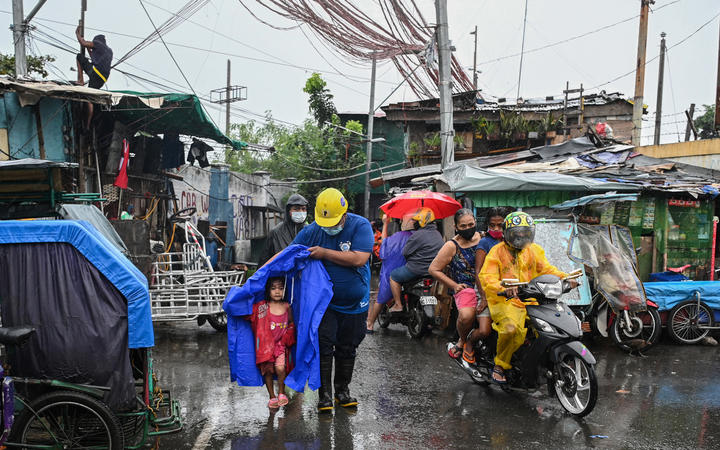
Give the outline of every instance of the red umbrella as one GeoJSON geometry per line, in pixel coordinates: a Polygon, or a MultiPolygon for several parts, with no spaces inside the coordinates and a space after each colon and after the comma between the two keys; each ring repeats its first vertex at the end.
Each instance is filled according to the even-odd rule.
{"type": "Polygon", "coordinates": [[[390,217],[402,219],[405,214],[413,212],[422,207],[427,207],[433,210],[436,219],[439,219],[451,216],[462,207],[459,202],[445,194],[424,190],[419,191],[410,191],[396,197],[383,204],[380,208],[383,211],[390,217]]]}

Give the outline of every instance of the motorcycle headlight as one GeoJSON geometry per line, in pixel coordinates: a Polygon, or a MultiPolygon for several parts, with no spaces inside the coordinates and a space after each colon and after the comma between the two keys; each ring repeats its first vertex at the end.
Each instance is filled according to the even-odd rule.
{"type": "Polygon", "coordinates": [[[545,297],[552,299],[558,299],[562,294],[562,281],[559,281],[555,283],[538,283],[538,286],[541,290],[545,297]]]}
{"type": "Polygon", "coordinates": [[[555,331],[554,327],[544,320],[538,318],[534,318],[534,320],[538,328],[539,328],[543,331],[549,333],[554,333],[555,331]]]}

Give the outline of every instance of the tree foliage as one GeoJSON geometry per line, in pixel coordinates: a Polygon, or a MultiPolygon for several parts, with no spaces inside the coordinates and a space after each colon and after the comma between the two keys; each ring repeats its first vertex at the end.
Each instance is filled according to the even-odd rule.
{"type": "MultiPolygon", "coordinates": [[[[55,61],[55,57],[50,55],[40,56],[39,57],[28,55],[27,58],[27,68],[28,74],[36,73],[42,76],[42,78],[46,78],[49,74],[45,68],[45,65],[55,61]]],[[[16,77],[15,66],[15,55],[7,55],[0,53],[0,75],[9,75],[13,77],[16,77]]]]}
{"type": "Polygon", "coordinates": [[[250,143],[257,144],[271,148],[265,151],[245,150],[239,152],[230,150],[226,152],[225,162],[231,165],[231,170],[247,173],[263,170],[271,173],[273,178],[281,180],[292,178],[303,181],[329,180],[324,182],[310,183],[300,183],[297,190],[309,199],[313,198],[322,190],[329,187],[334,187],[344,192],[347,197],[348,176],[356,172],[358,166],[364,163],[366,157],[362,148],[363,125],[356,121],[348,121],[342,126],[350,131],[334,126],[325,124],[326,121],[336,125],[341,125],[340,121],[325,82],[318,74],[313,74],[308,80],[304,91],[309,94],[310,113],[315,120],[306,119],[300,127],[291,127],[280,124],[268,113],[263,124],[253,121],[231,125],[232,137],[250,143]]]}
{"type": "Polygon", "coordinates": [[[333,96],[327,88],[327,84],[318,73],[313,73],[306,83],[302,91],[309,95],[309,110],[317,122],[319,127],[324,127],[327,122],[332,122],[337,113],[333,100],[333,96]]]}
{"type": "Polygon", "coordinates": [[[711,105],[703,105],[705,109],[704,113],[694,120],[694,124],[699,134],[699,139],[706,139],[718,137],[718,133],[715,127],[715,104],[711,105]]]}

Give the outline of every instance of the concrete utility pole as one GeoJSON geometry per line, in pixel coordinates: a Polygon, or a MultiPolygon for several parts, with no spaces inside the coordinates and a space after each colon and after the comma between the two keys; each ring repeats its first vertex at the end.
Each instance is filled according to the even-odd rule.
{"type": "Polygon", "coordinates": [[[664,69],[666,46],[666,32],[661,32],[661,43],[659,67],[658,83],[655,124],[654,146],[660,144],[662,109],[663,89],[664,69]]]}
{"type": "MultiPolygon", "coordinates": [[[[231,62],[229,58],[227,61],[227,73],[226,94],[226,98],[229,99],[231,95],[231,62]]],[[[226,136],[230,137],[230,102],[226,102],[226,128],[225,132],[226,136]]]]}
{"type": "Polygon", "coordinates": [[[654,4],[654,0],[641,0],[641,9],[638,40],[638,48],[636,66],[635,89],[633,111],[632,145],[636,146],[640,146],[642,126],[643,100],[644,94],[644,85],[646,58],[647,36],[649,9],[649,4],[654,4]]]}
{"type": "Polygon", "coordinates": [[[447,0],[435,0],[436,14],[436,20],[437,24],[436,29],[439,63],[439,81],[438,86],[440,94],[441,158],[441,167],[443,171],[454,162],[454,147],[453,138],[454,134],[453,121],[453,104],[451,84],[451,52],[449,40],[449,36],[447,16],[447,0]]]}
{"type": "Polygon", "coordinates": [[[23,78],[27,76],[27,65],[25,43],[25,37],[26,25],[23,16],[23,0],[12,0],[13,18],[13,37],[15,56],[15,66],[16,78],[23,78]]]}
{"type": "Polygon", "coordinates": [[[374,126],[374,114],[375,110],[374,105],[376,71],[376,58],[373,54],[372,65],[369,107],[368,118],[367,140],[366,159],[366,168],[364,191],[364,217],[369,218],[370,192],[370,174],[372,158],[372,150],[374,126]]]}
{"type": "Polygon", "coordinates": [[[475,26],[474,31],[469,34],[474,34],[474,46],[473,69],[473,88],[476,92],[477,90],[477,83],[478,79],[477,68],[477,26],[475,26]]]}

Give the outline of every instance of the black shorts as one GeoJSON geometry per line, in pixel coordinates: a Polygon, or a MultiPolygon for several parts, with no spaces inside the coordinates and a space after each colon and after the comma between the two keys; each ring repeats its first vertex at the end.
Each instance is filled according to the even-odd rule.
{"type": "Polygon", "coordinates": [[[90,60],[85,56],[80,53],[77,55],[77,59],[83,71],[87,74],[89,81],[88,87],[96,89],[100,89],[106,82],[96,73],[90,60]]]}

